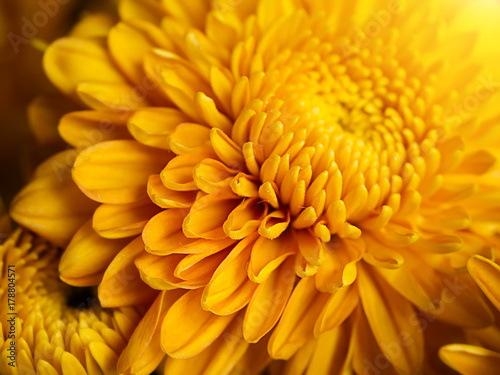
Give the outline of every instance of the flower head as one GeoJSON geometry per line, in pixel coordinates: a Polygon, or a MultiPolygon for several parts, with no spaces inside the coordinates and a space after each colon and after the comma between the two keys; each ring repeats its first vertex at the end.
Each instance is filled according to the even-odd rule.
{"type": "MultiPolygon", "coordinates": [[[[245,342],[253,343],[268,339],[268,354],[275,359],[289,359],[315,337],[333,344],[342,339],[348,367],[362,374],[367,365],[362,359],[380,350],[397,373],[416,373],[424,367],[424,341],[420,312],[464,328],[482,328],[493,323],[493,311],[465,271],[468,258],[476,253],[490,258],[497,228],[497,204],[488,200],[499,193],[494,106],[486,103],[496,87],[489,74],[498,70],[483,61],[484,44],[447,1],[415,5],[378,2],[279,1],[196,2],[189,6],[179,1],[126,0],[120,6],[121,21],[109,31],[107,38],[64,38],[49,46],[43,64],[52,83],[87,110],[67,114],[58,125],[62,137],[79,152],[72,166],[72,179],[86,196],[101,205],[96,209],[83,198],[77,202],[79,217],[69,201],[36,181],[22,193],[11,214],[21,223],[63,243],[73,237],[60,262],[61,278],[74,285],[99,285],[99,297],[106,307],[154,302],[144,320],[149,344],[156,341],[171,358],[183,359],[201,355],[232,327],[240,329],[245,342]],[[42,196],[56,200],[64,207],[51,207],[50,216],[60,222],[59,211],[73,220],[57,228],[33,215],[32,200],[42,196]],[[470,87],[485,103],[473,118],[462,110],[471,106],[470,87]],[[352,328],[354,344],[345,336],[352,328]],[[401,354],[392,355],[393,343],[401,354]],[[115,285],[125,280],[118,294],[115,285]],[[75,227],[88,220],[75,234],[75,227]]],[[[67,153],[56,156],[54,160],[65,160],[67,153]]]]}
{"type": "Polygon", "coordinates": [[[139,323],[141,311],[134,308],[102,309],[94,297],[80,302],[75,290],[59,280],[57,266],[59,250],[45,241],[22,229],[18,229],[0,245],[1,279],[2,326],[0,372],[4,374],[52,373],[61,374],[114,373],[118,356],[126,345],[135,327],[139,323]]]}

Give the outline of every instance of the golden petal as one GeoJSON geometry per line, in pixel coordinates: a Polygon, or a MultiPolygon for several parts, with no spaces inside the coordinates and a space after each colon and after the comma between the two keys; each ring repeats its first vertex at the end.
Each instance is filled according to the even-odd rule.
{"type": "Polygon", "coordinates": [[[258,193],[259,188],[255,178],[251,175],[241,172],[239,172],[231,181],[230,186],[233,192],[237,195],[243,197],[256,197],[258,193]]]}
{"type": "Polygon", "coordinates": [[[483,174],[487,172],[491,169],[496,162],[497,158],[486,150],[479,150],[471,154],[466,154],[464,159],[455,172],[458,173],[467,173],[479,175],[483,174]]]}
{"type": "Polygon", "coordinates": [[[324,261],[318,269],[316,276],[316,282],[317,288],[323,292],[332,293],[340,287],[350,285],[356,280],[357,274],[357,264],[363,255],[364,249],[361,244],[356,241],[337,239],[323,245],[325,254],[324,261]]]}
{"type": "Polygon", "coordinates": [[[119,3],[119,7],[118,9],[121,20],[136,20],[134,19],[142,20],[150,22],[154,24],[160,24],[162,18],[168,15],[166,11],[157,1],[151,0],[124,0],[119,3]]]}
{"type": "Polygon", "coordinates": [[[95,83],[85,82],[78,84],[76,91],[78,96],[85,105],[94,110],[111,110],[117,112],[127,113],[137,109],[152,106],[140,88],[132,86],[126,83],[95,83]]]}
{"type": "Polygon", "coordinates": [[[92,221],[87,221],[76,233],[62,255],[59,265],[59,270],[61,279],[70,285],[79,286],[84,286],[97,285],[100,281],[107,267],[111,261],[122,248],[127,245],[130,239],[112,240],[106,239],[100,236],[92,227],[92,221]]]}
{"type": "Polygon", "coordinates": [[[107,268],[98,289],[99,299],[103,307],[111,307],[135,305],[145,304],[151,302],[158,292],[150,288],[141,280],[139,272],[134,263],[135,258],[144,251],[144,244],[140,236],[138,237],[121,250],[111,262],[107,268]]]}
{"type": "Polygon", "coordinates": [[[205,310],[210,311],[218,315],[230,315],[242,309],[250,300],[257,285],[249,280],[246,273],[246,264],[250,258],[250,254],[256,238],[255,234],[238,242],[236,246],[232,249],[227,257],[222,261],[204,290],[202,297],[202,306],[205,310]]]}
{"type": "Polygon", "coordinates": [[[277,210],[270,213],[263,219],[259,227],[258,233],[262,236],[271,239],[271,240],[277,238],[288,228],[290,221],[290,214],[287,209],[286,213],[282,210],[277,210]]]}
{"type": "Polygon", "coordinates": [[[358,277],[358,284],[362,305],[372,331],[382,352],[399,372],[407,374],[417,373],[422,370],[424,347],[422,331],[419,326],[411,324],[412,320],[407,318],[415,314],[413,308],[409,302],[395,291],[387,284],[372,275],[371,267],[365,266],[360,269],[358,277]],[[406,345],[410,339],[412,344],[406,345]],[[404,337],[401,332],[405,332],[404,337]],[[397,351],[398,355],[393,354],[397,351]]]}
{"type": "Polygon", "coordinates": [[[101,204],[94,213],[92,225],[95,231],[101,236],[107,238],[121,238],[139,235],[149,219],[160,212],[160,208],[153,204],[147,198],[136,202],[125,204],[101,204]]]}
{"type": "Polygon", "coordinates": [[[55,86],[59,88],[62,92],[70,96],[74,96],[77,87],[80,83],[87,82],[116,83],[125,83],[125,79],[115,67],[108,54],[106,47],[100,41],[88,39],[66,38],[61,38],[50,45],[45,54],[43,63],[46,74],[55,86]]]}
{"type": "Polygon", "coordinates": [[[356,285],[345,286],[340,288],[330,296],[328,302],[326,303],[317,320],[314,329],[314,336],[317,337],[330,330],[341,325],[351,314],[358,305],[359,299],[358,289],[356,285]]]}
{"type": "Polygon", "coordinates": [[[243,333],[245,340],[251,343],[257,342],[273,328],[280,317],[283,311],[295,284],[294,259],[290,257],[273,272],[270,277],[260,284],[253,294],[246,311],[243,323],[243,333]]]}
{"type": "Polygon", "coordinates": [[[492,261],[482,256],[476,255],[469,259],[467,266],[469,272],[481,289],[498,310],[500,310],[500,294],[497,286],[500,285],[500,266],[492,261]]]}
{"type": "Polygon", "coordinates": [[[226,316],[219,316],[207,311],[203,310],[200,303],[203,291],[202,289],[198,289],[189,291],[173,304],[166,314],[161,327],[161,347],[168,355],[174,358],[185,359],[195,356],[212,343],[221,335],[235,317],[235,314],[226,316]]]}
{"type": "Polygon", "coordinates": [[[185,217],[182,228],[185,235],[189,238],[200,238],[216,240],[224,239],[226,236],[223,229],[223,225],[231,212],[239,204],[239,199],[235,199],[235,196],[231,194],[229,195],[208,195],[197,199],[191,208],[189,214],[185,217]]]}
{"type": "Polygon", "coordinates": [[[249,263],[248,264],[248,276],[251,281],[258,283],[262,283],[267,280],[270,276],[285,260],[288,256],[295,254],[297,250],[291,240],[291,239],[286,236],[282,236],[274,240],[269,239],[262,236],[258,238],[253,247],[249,263]]]}
{"type": "Polygon", "coordinates": [[[126,127],[128,117],[128,113],[118,113],[110,111],[80,111],[78,112],[72,112],[62,117],[59,123],[58,130],[62,138],[69,144],[75,147],[79,150],[89,147],[97,143],[111,140],[124,139],[132,139],[126,127]]]}
{"type": "Polygon", "coordinates": [[[171,150],[178,155],[193,153],[214,153],[213,149],[211,145],[209,133],[211,129],[206,126],[192,123],[183,123],[178,125],[169,137],[169,145],[171,150]]]}
{"type": "Polygon", "coordinates": [[[177,109],[171,108],[147,108],[137,110],[128,121],[127,125],[128,129],[134,138],[145,145],[165,149],[170,149],[169,138],[176,126],[189,120],[187,116],[177,109]]]}
{"type": "Polygon", "coordinates": [[[229,187],[231,181],[237,172],[239,171],[228,168],[224,164],[217,160],[207,158],[201,161],[193,170],[193,177],[196,184],[199,189],[208,194],[222,194],[226,192],[230,192],[229,187]]]}
{"type": "Polygon", "coordinates": [[[198,190],[193,178],[193,168],[199,163],[205,159],[214,157],[214,154],[196,153],[191,153],[174,157],[161,172],[160,176],[165,187],[174,190],[183,191],[198,190]]]}
{"type": "Polygon", "coordinates": [[[160,343],[160,333],[162,320],[164,315],[177,300],[183,295],[184,291],[178,289],[176,290],[160,292],[147,312],[139,323],[122,353],[118,361],[117,369],[120,374],[129,371],[133,373],[148,374],[156,368],[166,353],[161,350],[160,343]]]}
{"type": "Polygon", "coordinates": [[[317,290],[315,284],[314,276],[301,279],[294,289],[280,320],[273,333],[269,341],[268,350],[272,358],[288,360],[296,351],[312,337],[315,323],[320,313],[324,307],[330,295],[326,293],[322,293],[317,290]]]}
{"type": "Polygon", "coordinates": [[[240,319],[234,319],[233,321],[217,340],[199,354],[189,359],[179,359],[168,357],[165,363],[164,374],[181,375],[187,374],[192,375],[210,375],[229,374],[234,367],[237,366],[240,360],[245,353],[249,345],[242,337],[240,319]]]}
{"type": "Polygon", "coordinates": [[[61,117],[72,111],[77,109],[75,103],[61,95],[43,95],[35,98],[28,106],[27,112],[30,128],[38,142],[43,145],[51,148],[60,149],[64,148],[64,144],[60,138],[64,136],[58,134],[58,124],[61,117]]]}
{"type": "Polygon", "coordinates": [[[161,29],[150,23],[140,20],[132,20],[125,22],[120,22],[111,29],[108,34],[108,44],[110,52],[115,62],[130,80],[136,85],[141,85],[145,89],[152,90],[151,84],[148,82],[143,69],[143,61],[144,57],[152,48],[159,47],[169,49],[172,45],[161,29]]]}
{"type": "Polygon", "coordinates": [[[207,252],[216,252],[232,245],[235,241],[229,238],[225,238],[221,240],[191,239],[186,237],[182,231],[182,223],[187,211],[180,209],[170,209],[161,212],[152,218],[143,230],[143,238],[148,252],[159,255],[167,255],[175,253],[184,254],[191,254],[207,252]]]}
{"type": "Polygon", "coordinates": [[[165,256],[160,256],[147,253],[143,253],[135,259],[135,264],[139,271],[144,282],[154,289],[161,290],[169,290],[178,288],[189,289],[199,288],[206,285],[210,277],[205,277],[203,277],[186,281],[179,278],[174,275],[175,269],[185,256],[180,254],[173,254],[165,256]]]}
{"type": "Polygon", "coordinates": [[[238,205],[229,215],[223,226],[225,233],[231,238],[237,240],[242,239],[256,232],[262,220],[265,216],[267,212],[267,206],[259,205],[256,198],[245,200],[238,205]]]}
{"type": "Polygon", "coordinates": [[[187,208],[192,206],[196,198],[197,192],[195,191],[178,191],[169,189],[164,186],[159,175],[151,175],[148,180],[147,190],[149,198],[153,201],[153,203],[162,208],[187,208]]]}
{"type": "Polygon", "coordinates": [[[442,347],[439,351],[439,356],[441,360],[453,369],[461,374],[476,375],[488,374],[497,369],[500,368],[500,354],[496,352],[477,346],[461,344],[453,344],[442,347]]]}
{"type": "Polygon", "coordinates": [[[213,148],[215,152],[222,162],[230,168],[238,170],[243,170],[245,165],[244,159],[240,147],[233,141],[224,133],[220,129],[214,128],[210,131],[210,138],[213,148]]]}
{"type": "Polygon", "coordinates": [[[206,124],[213,128],[217,128],[224,132],[224,133],[229,134],[231,130],[232,126],[231,120],[222,113],[218,109],[214,100],[201,92],[197,92],[195,99],[195,103],[198,111],[206,124]]]}
{"type": "Polygon", "coordinates": [[[104,203],[131,203],[147,195],[146,185],[149,176],[159,172],[172,156],[170,153],[149,148],[135,141],[121,140],[115,141],[102,142],[83,151],[78,157],[73,168],[73,178],[82,191],[92,199],[104,203]]]}
{"type": "Polygon", "coordinates": [[[75,155],[74,150],[68,150],[55,155],[47,160],[38,167],[32,180],[13,200],[10,211],[10,215],[15,221],[57,245],[63,247],[67,245],[73,235],[91,216],[98,204],[83,195],[71,178],[71,169],[75,155]]]}
{"type": "Polygon", "coordinates": [[[315,266],[321,266],[324,260],[324,248],[318,237],[313,233],[309,230],[300,230],[294,232],[296,236],[296,240],[298,244],[298,247],[302,255],[307,262],[315,266]]]}

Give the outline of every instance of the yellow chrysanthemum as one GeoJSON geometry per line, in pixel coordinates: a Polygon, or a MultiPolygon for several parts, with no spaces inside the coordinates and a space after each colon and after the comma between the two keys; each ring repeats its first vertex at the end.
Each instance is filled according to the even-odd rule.
{"type": "Polygon", "coordinates": [[[57,268],[59,250],[24,230],[18,229],[0,246],[1,282],[1,324],[2,332],[0,345],[1,349],[0,373],[17,375],[30,374],[66,374],[73,375],[96,374],[116,374],[116,364],[118,356],[126,345],[141,316],[141,311],[131,307],[108,310],[102,309],[95,298],[89,297],[82,301],[72,296],[73,289],[59,280],[57,268]]]}
{"type": "MultiPolygon", "coordinates": [[[[58,132],[75,149],[56,155],[41,166],[33,182],[20,193],[12,208],[12,218],[59,245],[68,245],[60,263],[61,279],[75,286],[99,285],[99,298],[105,307],[153,303],[118,362],[118,372],[144,373],[168,353],[168,373],[202,371],[201,363],[214,358],[212,372],[230,371],[240,357],[266,343],[269,356],[276,359],[296,358],[319,342],[314,358],[329,358],[331,368],[365,374],[379,357],[386,361],[385,371],[406,374],[421,372],[424,367],[423,315],[434,317],[462,328],[479,329],[493,324],[494,313],[466,271],[468,257],[478,254],[490,258],[498,223],[499,170],[497,165],[498,111],[491,99],[498,87],[490,39],[476,30],[499,6],[485,2],[474,10],[464,1],[406,2],[293,0],[270,1],[182,1],[124,0],[119,7],[121,21],[103,37],[64,38],[49,46],[43,62],[50,80],[83,109],[62,117],[58,132]],[[233,337],[233,346],[223,344],[226,336],[233,337]]],[[[288,365],[291,373],[299,367],[288,365]]]]}

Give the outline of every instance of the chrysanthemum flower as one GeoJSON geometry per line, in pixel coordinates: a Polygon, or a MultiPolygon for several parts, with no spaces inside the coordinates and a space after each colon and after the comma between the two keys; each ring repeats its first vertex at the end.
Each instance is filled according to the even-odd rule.
{"type": "Polygon", "coordinates": [[[381,357],[386,370],[403,374],[418,373],[424,368],[423,316],[432,316],[463,328],[478,329],[492,325],[494,315],[479,289],[465,273],[468,257],[479,254],[489,258],[498,223],[497,130],[498,110],[490,99],[499,86],[494,77],[499,68],[487,63],[488,40],[475,30],[479,20],[463,2],[442,1],[413,4],[376,1],[194,1],[186,5],[182,1],[124,0],[119,7],[121,20],[105,37],[64,38],[50,46],[43,61],[48,76],[61,91],[86,109],[63,116],[59,126],[60,135],[76,150],[59,154],[43,165],[36,179],[18,196],[11,215],[23,225],[60,244],[69,244],[60,263],[61,278],[72,285],[94,285],[100,282],[99,297],[105,307],[153,303],[120,360],[119,371],[132,371],[148,358],[156,364],[166,352],[171,373],[206,362],[186,358],[231,358],[224,370],[228,372],[250,343],[267,342],[269,357],[287,360],[300,353],[316,338],[322,342],[313,354],[336,368],[365,374],[381,357]],[[226,335],[235,338],[230,350],[221,341],[226,335]]]}
{"type": "Polygon", "coordinates": [[[0,373],[5,374],[60,374],[116,374],[116,362],[141,317],[141,311],[131,307],[106,310],[101,308],[95,298],[81,301],[72,294],[73,289],[59,280],[57,267],[60,250],[22,229],[17,229],[0,247],[1,280],[0,297],[2,319],[0,373]]]}

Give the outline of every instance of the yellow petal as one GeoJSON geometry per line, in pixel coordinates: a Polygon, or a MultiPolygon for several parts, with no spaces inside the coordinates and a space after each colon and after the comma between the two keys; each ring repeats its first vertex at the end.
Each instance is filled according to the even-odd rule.
{"type": "Polygon", "coordinates": [[[102,203],[131,203],[147,195],[146,186],[148,178],[151,174],[158,173],[171,157],[170,153],[164,152],[147,147],[135,141],[120,140],[122,141],[111,141],[100,143],[83,151],[78,157],[73,168],[73,179],[87,196],[102,203]]]}
{"type": "Polygon", "coordinates": [[[331,293],[343,286],[351,285],[355,280],[357,276],[357,264],[362,256],[364,249],[358,241],[336,239],[322,245],[324,246],[324,261],[318,269],[316,276],[316,284],[318,289],[327,293],[331,293]]]}
{"type": "Polygon", "coordinates": [[[133,19],[144,20],[155,24],[159,24],[162,18],[168,15],[164,8],[156,1],[150,0],[124,0],[119,3],[119,15],[122,20],[135,20],[133,19]]]}
{"type": "Polygon", "coordinates": [[[183,209],[170,209],[161,212],[152,218],[143,230],[143,238],[148,252],[159,255],[166,255],[175,253],[184,254],[191,254],[205,252],[216,252],[231,246],[235,241],[229,238],[225,238],[221,240],[191,239],[186,237],[182,231],[182,223],[186,213],[183,209]]]}
{"type": "Polygon", "coordinates": [[[159,293],[154,302],[140,322],[130,338],[128,344],[123,351],[118,361],[117,368],[120,374],[128,370],[134,373],[146,375],[155,369],[165,354],[161,349],[160,344],[160,336],[161,324],[163,317],[168,310],[183,294],[184,290],[173,290],[159,293]]]}
{"type": "Polygon", "coordinates": [[[319,337],[323,333],[341,325],[351,314],[357,306],[359,301],[359,296],[357,287],[354,285],[342,287],[332,294],[329,298],[317,320],[314,329],[314,333],[315,337],[319,337]]]}
{"type": "Polygon", "coordinates": [[[313,233],[309,230],[300,230],[294,232],[296,236],[299,250],[304,258],[311,264],[317,266],[321,266],[324,260],[324,248],[318,237],[313,233]]]}
{"type": "Polygon", "coordinates": [[[189,213],[184,220],[182,229],[187,238],[201,238],[218,240],[226,238],[223,228],[223,224],[227,219],[231,211],[236,207],[239,201],[232,195],[208,195],[197,199],[191,208],[189,213]]]}
{"type": "Polygon", "coordinates": [[[250,300],[257,285],[249,280],[246,273],[246,267],[256,236],[246,237],[235,246],[213,274],[212,278],[205,288],[202,297],[202,305],[204,309],[212,312],[218,315],[228,315],[236,312],[242,309],[250,300]]]}
{"type": "Polygon", "coordinates": [[[325,375],[334,373],[343,374],[352,373],[352,369],[348,370],[350,359],[349,352],[349,344],[351,333],[347,325],[343,323],[343,325],[327,332],[319,337],[309,364],[306,375],[325,375]]]}
{"type": "Polygon", "coordinates": [[[64,247],[68,244],[73,235],[91,216],[97,204],[83,195],[71,178],[71,168],[75,155],[74,151],[70,150],[55,155],[47,160],[38,167],[33,179],[13,200],[10,213],[13,220],[59,246],[64,247]]]}
{"type": "Polygon", "coordinates": [[[195,200],[197,193],[196,191],[177,191],[166,188],[162,183],[160,175],[151,175],[148,180],[147,190],[149,198],[158,206],[162,208],[186,208],[191,207],[195,200]]]}
{"type": "Polygon", "coordinates": [[[172,45],[163,32],[156,26],[148,22],[136,20],[137,21],[120,22],[111,29],[108,34],[108,44],[110,52],[118,66],[135,85],[141,85],[146,90],[150,91],[154,89],[153,85],[147,81],[143,68],[143,61],[144,57],[152,48],[159,47],[169,49],[172,45]]]}
{"type": "Polygon", "coordinates": [[[144,251],[144,244],[139,236],[119,252],[107,268],[98,289],[99,299],[103,307],[111,307],[135,305],[148,303],[156,296],[157,292],[150,288],[141,280],[139,272],[134,263],[135,258],[144,251]]]}
{"type": "Polygon", "coordinates": [[[249,264],[248,262],[248,277],[254,282],[261,283],[267,280],[273,271],[291,255],[295,254],[297,250],[289,237],[282,236],[274,240],[271,240],[260,236],[253,246],[249,264]]]}
{"type": "Polygon", "coordinates": [[[441,360],[453,369],[462,374],[471,375],[476,375],[489,374],[500,368],[500,354],[484,348],[476,346],[461,344],[453,344],[442,347],[439,351],[439,356],[441,360]]]}
{"type": "Polygon", "coordinates": [[[68,352],[64,352],[61,357],[61,367],[63,375],[86,375],[87,373],[84,368],[80,362],[72,353],[68,352]]]}
{"type": "Polygon", "coordinates": [[[54,367],[51,364],[44,360],[39,360],[36,362],[36,366],[37,374],[44,375],[58,375],[58,373],[54,367]]]}
{"type": "Polygon", "coordinates": [[[82,19],[74,26],[72,28],[68,35],[80,38],[91,38],[106,37],[113,26],[116,22],[116,17],[108,14],[102,13],[96,13],[92,14],[84,14],[82,19]]]}
{"type": "Polygon", "coordinates": [[[134,262],[141,275],[142,280],[152,288],[158,290],[170,290],[178,288],[190,289],[194,288],[198,288],[204,285],[203,283],[191,282],[187,283],[179,278],[174,276],[174,271],[177,265],[184,257],[184,255],[177,254],[173,254],[165,256],[160,256],[151,254],[144,252],[137,257],[134,262]]]}
{"type": "Polygon", "coordinates": [[[472,279],[469,274],[457,274],[452,277],[444,275],[441,275],[442,282],[441,287],[441,297],[438,301],[438,307],[427,312],[439,319],[458,326],[474,329],[485,328],[494,323],[494,314],[486,300],[472,279]]]}
{"type": "Polygon", "coordinates": [[[165,149],[170,149],[169,141],[169,137],[174,130],[176,126],[189,120],[187,116],[177,109],[171,108],[146,108],[137,110],[129,120],[127,125],[130,132],[135,139],[144,144],[150,146],[165,149]]]}
{"type": "Polygon", "coordinates": [[[498,286],[500,285],[500,266],[488,259],[477,255],[469,259],[467,266],[469,272],[481,289],[498,310],[500,310],[500,294],[498,286]]]}
{"type": "Polygon", "coordinates": [[[246,341],[253,343],[258,341],[273,328],[280,317],[283,311],[295,284],[294,259],[289,257],[279,268],[272,273],[270,277],[258,286],[251,299],[246,311],[243,323],[243,334],[246,341]]]}
{"type": "Polygon", "coordinates": [[[61,144],[61,136],[59,135],[57,126],[62,116],[76,109],[76,105],[68,99],[60,95],[47,95],[37,97],[29,104],[27,114],[31,130],[39,143],[45,146],[61,149],[65,146],[61,144]]]}
{"type": "Polygon", "coordinates": [[[268,351],[272,358],[288,360],[307,340],[313,337],[313,331],[316,320],[322,310],[330,295],[326,293],[322,293],[317,290],[315,284],[314,276],[301,279],[295,288],[284,311],[282,316],[271,337],[268,347],[268,351]]]}
{"type": "Polygon", "coordinates": [[[215,152],[222,162],[230,168],[238,170],[243,170],[245,166],[245,162],[240,147],[220,129],[214,128],[210,131],[210,138],[213,148],[215,152]]]}
{"type": "Polygon", "coordinates": [[[137,109],[151,106],[150,102],[146,98],[140,88],[130,86],[132,85],[121,83],[95,83],[80,83],[77,87],[76,91],[78,96],[85,105],[95,110],[111,110],[116,112],[129,113],[137,109]]]}
{"type": "Polygon", "coordinates": [[[186,374],[193,375],[212,375],[229,374],[232,369],[238,364],[242,356],[245,354],[249,344],[243,339],[241,331],[241,323],[240,319],[234,319],[233,321],[217,340],[199,354],[189,359],[176,359],[169,356],[165,362],[164,373],[174,375],[182,375],[186,374]]]}
{"type": "Polygon", "coordinates": [[[176,302],[172,306],[166,314],[161,327],[161,345],[163,350],[169,355],[174,358],[189,358],[198,354],[204,349],[215,341],[224,331],[236,315],[221,316],[215,315],[202,309],[201,304],[202,289],[188,291],[176,302]]]}
{"type": "Polygon", "coordinates": [[[128,118],[128,114],[124,113],[117,113],[110,111],[81,111],[70,113],[61,118],[58,129],[61,136],[67,143],[75,147],[79,150],[86,148],[101,142],[119,139],[132,139],[126,128],[126,122],[128,118]]]}
{"type": "Polygon", "coordinates": [[[198,111],[202,117],[205,121],[210,127],[219,129],[227,134],[231,131],[232,123],[226,116],[219,111],[214,100],[203,93],[199,92],[195,97],[195,101],[198,111]]]}
{"type": "Polygon", "coordinates": [[[459,166],[456,171],[458,173],[469,173],[479,175],[486,173],[496,162],[498,160],[491,153],[486,150],[480,150],[470,155],[466,155],[465,158],[459,166]]]}
{"type": "Polygon", "coordinates": [[[239,172],[231,181],[230,186],[233,192],[239,196],[244,197],[256,197],[258,193],[258,186],[256,182],[254,177],[243,172],[239,172]]]}
{"type": "Polygon", "coordinates": [[[259,227],[258,231],[260,235],[270,239],[274,239],[279,237],[288,227],[290,222],[290,214],[287,209],[285,213],[283,210],[277,210],[270,213],[263,219],[259,227]]]}
{"type": "Polygon", "coordinates": [[[136,202],[125,204],[101,204],[94,213],[92,225],[95,231],[101,236],[107,238],[121,238],[135,236],[141,233],[148,220],[159,212],[160,208],[151,203],[147,198],[136,202]]]}
{"type": "Polygon", "coordinates": [[[223,226],[225,232],[231,239],[242,239],[256,232],[267,211],[267,206],[259,205],[256,199],[247,199],[240,203],[229,215],[223,226]]]}
{"type": "Polygon", "coordinates": [[[165,8],[169,14],[176,18],[181,20],[199,29],[203,29],[205,22],[205,18],[209,10],[208,2],[203,0],[197,0],[193,1],[188,5],[184,2],[175,0],[171,1],[163,0],[162,3],[165,8]]]}
{"type": "Polygon", "coordinates": [[[177,156],[172,159],[161,172],[161,178],[164,185],[168,188],[174,190],[183,191],[198,190],[193,178],[193,168],[204,159],[213,157],[214,154],[196,153],[177,156]]]}
{"type": "Polygon", "coordinates": [[[403,374],[412,374],[417,373],[421,370],[423,363],[423,340],[422,331],[418,325],[411,324],[412,320],[408,318],[415,313],[410,303],[393,290],[391,286],[373,276],[367,265],[360,269],[358,277],[358,284],[362,305],[372,331],[382,351],[396,369],[403,374]],[[411,340],[412,344],[408,346],[407,341],[411,340]]]}
{"type": "Polygon", "coordinates": [[[59,265],[59,270],[61,279],[71,285],[78,286],[84,286],[97,285],[100,281],[106,269],[111,261],[122,248],[130,241],[129,239],[113,240],[106,239],[100,236],[92,227],[92,222],[88,220],[76,233],[62,255],[59,265]]]}
{"type": "Polygon", "coordinates": [[[101,369],[102,369],[103,373],[112,375],[116,373],[116,365],[118,358],[114,351],[109,348],[105,343],[97,342],[93,342],[89,344],[89,350],[101,369]]]}
{"type": "Polygon", "coordinates": [[[45,53],[43,62],[45,71],[51,82],[64,93],[71,96],[76,92],[76,88],[80,83],[87,82],[118,83],[125,83],[125,79],[115,67],[110,58],[106,48],[102,43],[95,40],[88,39],[62,38],[51,44],[45,53]]]}
{"type": "Polygon", "coordinates": [[[169,141],[169,145],[171,150],[178,155],[190,153],[212,153],[213,151],[210,140],[210,128],[206,127],[207,126],[191,123],[182,123],[177,126],[170,136],[169,141]]]}
{"type": "Polygon", "coordinates": [[[229,185],[234,175],[238,173],[238,171],[229,168],[219,161],[212,159],[203,159],[193,170],[193,177],[196,184],[199,189],[208,194],[222,194],[229,191],[229,185]]]}

